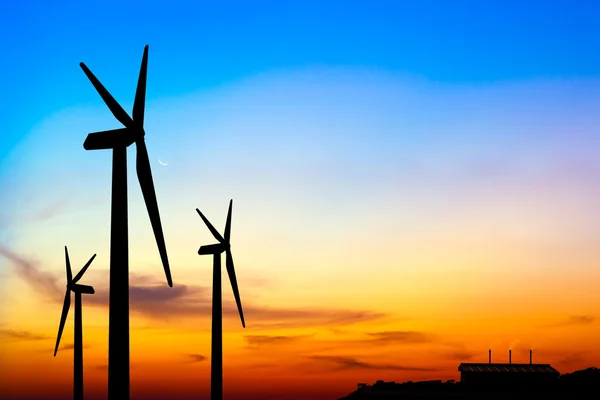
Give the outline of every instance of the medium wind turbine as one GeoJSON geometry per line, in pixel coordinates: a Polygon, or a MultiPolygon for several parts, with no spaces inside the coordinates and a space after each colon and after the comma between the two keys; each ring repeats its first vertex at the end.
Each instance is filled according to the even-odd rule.
{"type": "Polygon", "coordinates": [[[111,237],[110,242],[110,281],[109,304],[109,346],[108,369],[108,400],[126,400],[130,397],[129,322],[129,293],[127,179],[127,147],[136,142],[136,171],[168,283],[172,287],[172,280],[148,155],[144,139],[145,133],[143,125],[144,121],[148,53],[148,44],[144,50],[131,118],[87,67],[84,63],[79,63],[82,69],[117,120],[123,124],[125,128],[92,133],[88,135],[83,145],[86,150],[112,149],[111,237]]]}
{"type": "Polygon", "coordinates": [[[95,294],[94,288],[91,286],[77,284],[84,274],[96,256],[95,253],[74,278],[72,276],[71,267],[67,248],[65,245],[66,272],[67,280],[66,290],[54,354],[56,356],[68,313],[70,308],[71,300],[71,292],[75,293],[75,313],[74,336],[74,387],[73,391],[75,400],[83,400],[83,355],[82,332],[82,294],[95,294]]]}
{"type": "Polygon", "coordinates": [[[198,208],[196,210],[215,238],[220,243],[201,246],[198,252],[199,255],[213,255],[213,286],[212,309],[211,364],[211,400],[222,400],[223,393],[222,372],[222,296],[221,273],[221,253],[226,252],[226,267],[243,327],[245,328],[245,323],[243,313],[231,250],[230,237],[231,228],[232,200],[230,200],[225,229],[223,238],[219,233],[202,213],[198,208]]]}

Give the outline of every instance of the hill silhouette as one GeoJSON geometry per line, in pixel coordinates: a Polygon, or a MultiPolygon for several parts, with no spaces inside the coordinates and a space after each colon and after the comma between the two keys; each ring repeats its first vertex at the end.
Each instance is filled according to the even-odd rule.
{"type": "Polygon", "coordinates": [[[337,400],[353,400],[372,399],[381,400],[404,399],[451,399],[455,400],[464,399],[530,399],[542,394],[552,394],[551,399],[597,399],[600,395],[600,369],[593,367],[585,369],[563,374],[553,383],[541,385],[502,386],[484,385],[471,385],[451,380],[445,382],[438,380],[414,382],[410,381],[402,383],[378,381],[372,385],[359,384],[358,389],[348,395],[337,400]]]}

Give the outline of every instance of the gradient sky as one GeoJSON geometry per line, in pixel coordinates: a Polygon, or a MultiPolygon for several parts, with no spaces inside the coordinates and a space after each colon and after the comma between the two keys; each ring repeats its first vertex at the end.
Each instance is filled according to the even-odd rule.
{"type": "Polygon", "coordinates": [[[514,1],[326,2],[171,2],[8,2],[0,18],[1,82],[0,191],[0,392],[14,399],[64,397],[71,394],[73,314],[69,316],[58,357],[52,357],[65,283],[63,246],[67,245],[76,271],[96,252],[98,256],[81,282],[95,286],[96,294],[83,297],[85,397],[106,397],[110,188],[110,151],[85,152],[82,145],[87,133],[120,127],[77,64],[83,60],[127,111],[131,109],[144,44],[150,45],[146,121],[146,136],[175,286],[168,288],[134,171],[135,147],[129,150],[132,398],[209,398],[211,258],[197,256],[197,248],[214,240],[194,210],[198,207],[222,231],[229,199],[233,198],[232,245],[247,325],[243,330],[224,274],[224,393],[229,399],[333,399],[353,391],[357,383],[384,380],[458,379],[458,363],[485,361],[490,347],[495,361],[505,362],[511,347],[514,362],[527,362],[529,348],[534,350],[534,362],[550,363],[562,373],[600,364],[600,247],[600,30],[597,26],[598,5],[569,2],[514,1]]]}

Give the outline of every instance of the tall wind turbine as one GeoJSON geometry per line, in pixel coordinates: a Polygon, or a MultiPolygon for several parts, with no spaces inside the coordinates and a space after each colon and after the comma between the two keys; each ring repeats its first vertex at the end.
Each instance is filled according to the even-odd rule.
{"type": "Polygon", "coordinates": [[[202,213],[197,208],[196,210],[207,226],[215,238],[220,243],[201,246],[198,252],[199,255],[213,255],[213,286],[212,309],[211,364],[211,400],[222,400],[223,391],[222,374],[222,296],[221,273],[221,253],[226,252],[226,268],[231,284],[243,327],[245,328],[245,324],[241,302],[234,267],[233,259],[231,254],[230,235],[231,228],[232,200],[230,200],[225,229],[223,238],[219,233],[202,213]]]}
{"type": "Polygon", "coordinates": [[[66,269],[67,281],[66,290],[54,354],[56,356],[62,334],[68,314],[71,302],[71,292],[75,293],[75,309],[74,344],[74,400],[83,400],[83,356],[82,333],[82,294],[94,294],[95,292],[92,286],[83,285],[77,284],[84,274],[96,256],[95,253],[73,279],[67,247],[65,246],[66,269]]]}
{"type": "Polygon", "coordinates": [[[129,301],[128,228],[127,191],[127,147],[136,142],[136,171],[168,283],[172,288],[172,280],[148,155],[144,139],[145,133],[143,125],[144,121],[148,49],[148,45],[145,45],[131,118],[104,87],[83,62],[79,64],[106,104],[117,120],[123,124],[125,128],[92,133],[88,135],[83,145],[86,150],[112,149],[111,237],[110,246],[109,335],[108,380],[108,400],[120,400],[129,399],[130,394],[129,301]]]}

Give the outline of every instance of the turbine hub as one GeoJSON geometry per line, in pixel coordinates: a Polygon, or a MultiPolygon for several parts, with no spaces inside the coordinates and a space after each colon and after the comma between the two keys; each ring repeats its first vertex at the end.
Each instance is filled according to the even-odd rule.
{"type": "Polygon", "coordinates": [[[136,141],[139,140],[143,140],[145,136],[145,131],[143,127],[136,127],[135,132],[136,141]]]}

